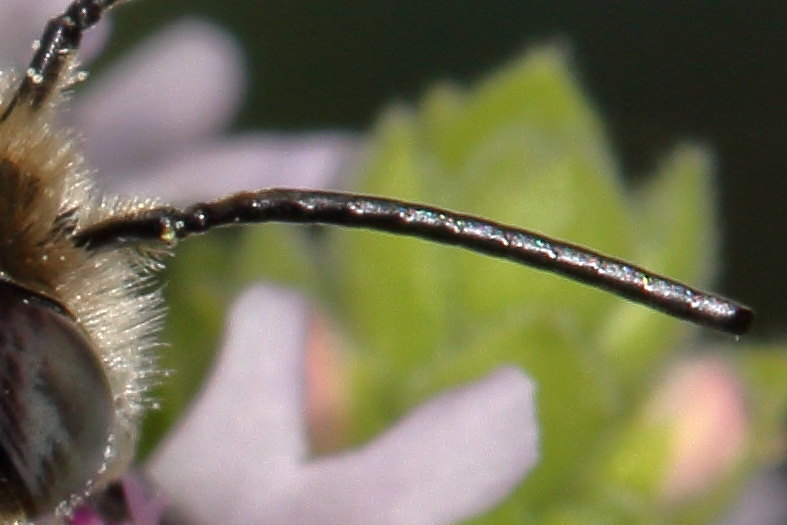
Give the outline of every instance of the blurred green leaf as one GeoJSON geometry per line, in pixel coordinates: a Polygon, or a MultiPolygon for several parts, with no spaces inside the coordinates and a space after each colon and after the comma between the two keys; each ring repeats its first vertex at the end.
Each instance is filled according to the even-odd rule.
{"type": "MultiPolygon", "coordinates": [[[[753,399],[751,457],[741,457],[736,471],[708,492],[680,505],[666,505],[658,492],[665,472],[667,431],[643,416],[654,384],[680,358],[681,346],[699,331],[679,321],[565,279],[454,248],[373,232],[265,226],[185,248],[170,272],[168,295],[174,316],[166,335],[178,349],[163,365],[178,370],[180,385],[161,390],[167,408],[155,415],[145,442],[149,447],[193,395],[217,342],[228,298],[247,282],[264,277],[304,288],[324,302],[351,348],[353,442],[369,439],[435,392],[477,379],[498,366],[515,364],[537,381],[542,450],[541,463],[504,504],[472,523],[702,523],[712,519],[748,472],[760,463],[776,435],[787,403],[787,361],[783,347],[754,353],[738,349],[737,367],[753,399]]],[[[697,147],[680,146],[637,193],[625,190],[602,124],[576,82],[564,54],[553,47],[531,51],[468,91],[445,83],[428,92],[418,110],[399,105],[382,114],[352,190],[438,205],[527,227],[625,259],[699,286],[711,281],[718,238],[709,153],[697,147]]]]}

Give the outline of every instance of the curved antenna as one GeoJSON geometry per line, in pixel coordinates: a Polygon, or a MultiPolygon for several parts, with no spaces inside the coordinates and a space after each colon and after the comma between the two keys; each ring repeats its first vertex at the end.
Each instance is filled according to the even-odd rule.
{"type": "Polygon", "coordinates": [[[719,296],[709,294],[615,258],[523,229],[508,226],[471,215],[461,214],[439,208],[378,197],[338,192],[273,188],[254,192],[243,192],[206,203],[195,204],[184,209],[163,207],[108,219],[74,234],[76,245],[92,250],[150,241],[170,242],[220,226],[249,223],[279,222],[335,225],[356,228],[365,228],[421,238],[457,246],[539,268],[606,290],[684,320],[738,335],[745,333],[753,322],[754,313],[749,309],[719,296]]]}

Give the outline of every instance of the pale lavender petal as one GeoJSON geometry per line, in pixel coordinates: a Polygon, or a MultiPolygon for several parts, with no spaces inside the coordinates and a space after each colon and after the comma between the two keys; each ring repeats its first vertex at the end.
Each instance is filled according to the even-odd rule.
{"type": "MultiPolygon", "coordinates": [[[[444,394],[424,404],[369,445],[359,450],[288,469],[282,467],[275,478],[251,484],[245,468],[263,468],[269,459],[255,451],[216,444],[212,450],[204,452],[222,459],[207,458],[221,467],[203,471],[204,480],[183,481],[172,490],[180,492],[185,484],[191,489],[180,501],[180,509],[187,510],[194,523],[234,525],[249,524],[357,524],[408,525],[453,523],[492,508],[505,498],[538,460],[538,432],[535,417],[533,384],[520,371],[505,368],[480,381],[444,394]],[[249,466],[239,469],[236,455],[244,455],[249,466]]],[[[171,476],[180,479],[190,476],[173,463],[171,476]]],[[[268,438],[263,434],[256,438],[263,442],[268,438]]],[[[192,440],[201,438],[191,433],[192,440]]]]}
{"type": "Polygon", "coordinates": [[[511,492],[538,460],[538,429],[535,412],[534,387],[531,381],[516,369],[503,368],[478,382],[439,396],[420,407],[382,436],[360,451],[319,461],[309,466],[304,475],[291,480],[294,499],[286,501],[272,509],[260,505],[246,514],[254,523],[347,524],[434,525],[462,521],[494,507],[511,492]]]}
{"type": "Polygon", "coordinates": [[[307,450],[304,423],[302,416],[304,351],[308,310],[305,301],[293,293],[268,286],[256,286],[246,291],[231,309],[225,342],[206,388],[175,430],[158,449],[149,466],[150,477],[166,492],[174,507],[188,513],[192,512],[223,516],[234,512],[237,496],[250,490],[262,499],[266,491],[276,489],[280,480],[289,477],[293,468],[302,460],[307,450]]]}
{"type": "Polygon", "coordinates": [[[125,166],[143,167],[154,165],[158,159],[171,155],[217,132],[229,123],[240,103],[245,83],[243,62],[239,48],[230,35],[209,24],[196,20],[188,20],[176,24],[147,41],[130,56],[113,64],[113,68],[105,77],[93,79],[83,87],[71,113],[72,123],[84,135],[86,154],[90,165],[101,170],[121,169],[125,166]]]}
{"type": "Polygon", "coordinates": [[[357,139],[337,133],[316,133],[290,136],[257,134],[213,142],[200,149],[172,157],[151,168],[138,171],[117,171],[111,174],[98,174],[103,189],[117,194],[159,198],[166,202],[180,204],[211,199],[242,190],[254,190],[272,186],[283,186],[307,188],[323,188],[335,185],[339,175],[350,170],[358,147],[357,139]]]}
{"type": "MultiPolygon", "coordinates": [[[[4,0],[0,5],[0,50],[2,50],[2,68],[13,67],[20,71],[27,65],[33,53],[31,47],[34,40],[40,37],[48,20],[62,13],[71,1],[67,0],[4,0]]],[[[83,63],[87,61],[96,54],[105,41],[110,29],[109,22],[105,19],[97,26],[86,33],[81,45],[80,58],[83,63]]]]}
{"type": "Polygon", "coordinates": [[[107,14],[99,23],[84,34],[79,51],[79,61],[80,65],[87,65],[101,53],[109,41],[112,30],[112,17],[107,14]]]}
{"type": "Polygon", "coordinates": [[[149,488],[146,484],[137,474],[132,472],[125,475],[123,479],[123,488],[130,516],[130,525],[159,525],[165,510],[167,503],[165,497],[159,494],[152,494],[149,488]]]}

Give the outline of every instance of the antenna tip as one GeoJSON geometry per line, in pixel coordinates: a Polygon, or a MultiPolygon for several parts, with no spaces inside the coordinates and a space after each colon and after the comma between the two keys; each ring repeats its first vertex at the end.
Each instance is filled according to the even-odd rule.
{"type": "Polygon", "coordinates": [[[722,322],[720,327],[724,330],[737,336],[743,335],[748,332],[753,324],[755,317],[754,311],[746,307],[737,305],[732,313],[722,322]]]}

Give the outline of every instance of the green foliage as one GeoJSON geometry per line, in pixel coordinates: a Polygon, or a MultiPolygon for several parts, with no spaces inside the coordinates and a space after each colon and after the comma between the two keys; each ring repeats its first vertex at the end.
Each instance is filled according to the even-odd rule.
{"type": "MultiPolygon", "coordinates": [[[[702,332],[655,312],[567,280],[456,249],[366,232],[330,232],[337,255],[341,253],[340,296],[333,297],[334,312],[354,342],[353,364],[357,439],[371,438],[411,407],[444,388],[477,378],[503,364],[517,364],[538,382],[543,459],[508,502],[476,523],[598,523],[602,522],[665,523],[678,516],[699,523],[713,515],[720,503],[711,492],[693,502],[702,512],[682,504],[671,507],[663,502],[660,486],[668,458],[668,429],[648,423],[642,414],[651,388],[682,350],[693,346],[687,337],[702,332]]],[[[638,191],[627,191],[600,121],[576,83],[561,52],[548,47],[528,54],[468,91],[444,84],[429,92],[417,111],[397,106],[384,113],[353,190],[431,203],[520,225],[637,262],[655,271],[706,286],[717,270],[709,265],[718,247],[711,163],[704,149],[688,145],[678,147],[638,191]]],[[[784,400],[787,389],[773,381],[772,397],[784,400]]],[[[775,417],[776,407],[764,407],[752,418],[775,417]]]]}
{"type": "MultiPolygon", "coordinates": [[[[219,336],[222,314],[230,296],[251,279],[265,277],[307,288],[326,305],[354,350],[351,356],[354,441],[370,439],[414,406],[442,389],[476,379],[504,363],[519,366],[537,381],[543,455],[540,463],[504,505],[472,523],[701,523],[711,518],[759,461],[775,435],[787,401],[787,362],[783,348],[753,351],[738,347],[735,365],[752,398],[750,419],[753,438],[733,473],[714,489],[679,505],[666,504],[659,490],[668,458],[667,430],[644,417],[651,388],[684,351],[698,348],[693,338],[706,333],[656,312],[562,278],[454,248],[379,233],[276,227],[248,229],[235,236],[205,239],[171,271],[168,291],[173,317],[167,334],[174,348],[163,366],[179,371],[162,393],[171,409],[157,415],[158,428],[147,443],[152,444],[191,395],[209,360],[194,360],[195,354],[208,355],[219,336]],[[227,259],[229,241],[235,257],[227,259]]],[[[445,84],[430,91],[417,110],[400,106],[389,109],[381,119],[351,190],[429,203],[527,227],[623,258],[694,284],[709,284],[716,268],[708,268],[718,246],[710,156],[698,146],[679,146],[636,193],[625,188],[600,120],[578,86],[561,51],[546,47],[517,60],[469,91],[445,84]]]]}

